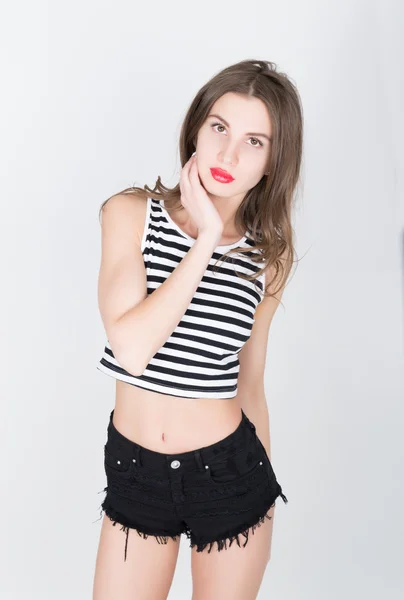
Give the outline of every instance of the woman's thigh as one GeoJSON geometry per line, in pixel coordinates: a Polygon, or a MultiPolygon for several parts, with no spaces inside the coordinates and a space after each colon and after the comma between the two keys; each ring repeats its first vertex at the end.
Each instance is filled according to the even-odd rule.
{"type": "Polygon", "coordinates": [[[180,538],[176,541],[169,538],[166,544],[160,543],[152,536],[145,539],[132,530],[128,543],[126,561],[123,560],[122,547],[125,536],[118,523],[116,525],[104,514],[101,530],[96,562],[93,589],[93,600],[142,600],[166,600],[171,586],[175,570],[179,550],[180,538]]]}
{"type": "Polygon", "coordinates": [[[191,560],[193,587],[192,600],[236,600],[255,600],[257,596],[270,556],[274,512],[275,506],[267,513],[270,518],[265,520],[251,535],[251,529],[248,542],[244,547],[241,541],[239,547],[235,541],[225,549],[220,550],[214,549],[209,553],[205,550],[199,553],[193,548],[191,560]]]}

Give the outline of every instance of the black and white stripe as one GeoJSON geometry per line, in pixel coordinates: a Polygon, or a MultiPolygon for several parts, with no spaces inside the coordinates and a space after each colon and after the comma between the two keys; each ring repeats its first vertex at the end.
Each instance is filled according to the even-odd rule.
{"type": "MultiPolygon", "coordinates": [[[[254,242],[245,235],[242,240],[230,245],[217,246],[191,302],[179,323],[165,343],[153,356],[142,375],[135,377],[122,368],[115,358],[107,340],[103,356],[96,366],[99,370],[116,378],[139,387],[161,393],[187,398],[231,398],[237,395],[237,379],[239,371],[238,353],[251,335],[255,311],[263,297],[264,275],[260,276],[256,281],[247,281],[237,276],[235,271],[250,275],[260,269],[246,254],[230,254],[230,260],[220,261],[212,272],[213,266],[218,258],[231,248],[253,246],[254,242]]],[[[163,283],[181,261],[195,241],[177,226],[166,211],[163,201],[148,198],[146,220],[141,244],[147,276],[147,293],[150,294],[163,283]]]]}

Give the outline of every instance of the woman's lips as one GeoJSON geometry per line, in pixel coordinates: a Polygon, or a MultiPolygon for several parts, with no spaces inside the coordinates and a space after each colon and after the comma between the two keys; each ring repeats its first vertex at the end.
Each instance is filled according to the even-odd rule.
{"type": "Polygon", "coordinates": [[[211,168],[210,170],[212,175],[215,180],[220,182],[223,183],[229,183],[235,180],[234,179],[228,172],[227,172],[219,168],[211,168]]]}

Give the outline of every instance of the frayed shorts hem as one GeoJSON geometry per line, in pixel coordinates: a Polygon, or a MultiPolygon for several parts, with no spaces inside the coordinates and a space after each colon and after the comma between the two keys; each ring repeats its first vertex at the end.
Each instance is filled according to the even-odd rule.
{"type": "MultiPolygon", "coordinates": [[[[126,535],[124,554],[124,559],[126,562],[129,533],[131,529],[144,539],[154,537],[158,543],[166,545],[170,539],[177,543],[183,533],[190,541],[189,547],[197,552],[203,552],[208,547],[207,553],[211,552],[216,543],[218,552],[229,547],[235,542],[240,547],[245,547],[248,542],[250,533],[254,534],[256,529],[273,517],[268,514],[276,504],[276,498],[271,506],[241,525],[226,532],[221,534],[219,538],[211,540],[202,539],[194,534],[191,529],[185,528],[177,532],[161,531],[158,533],[147,530],[142,526],[128,521],[124,516],[114,509],[107,496],[101,506],[101,514],[104,513],[109,520],[112,521],[113,526],[120,525],[120,528],[126,535]],[[245,537],[244,542],[241,546],[239,536],[245,537]]],[[[286,504],[288,501],[285,495],[280,490],[279,495],[286,504]]],[[[103,490],[107,492],[108,488],[103,490]]]]}
{"type": "MultiPolygon", "coordinates": [[[[159,544],[167,544],[169,539],[171,539],[175,542],[179,541],[182,532],[172,534],[168,532],[164,532],[159,534],[150,531],[145,531],[143,527],[139,525],[134,525],[133,522],[129,523],[125,518],[125,517],[115,510],[109,502],[107,496],[102,505],[101,510],[112,522],[113,526],[120,525],[120,529],[126,533],[124,556],[125,562],[127,557],[127,552],[129,532],[131,530],[135,532],[144,539],[148,539],[148,537],[154,537],[159,544]]],[[[107,487],[106,489],[103,491],[107,491],[107,487]]]]}
{"type": "MultiPolygon", "coordinates": [[[[196,552],[203,552],[208,547],[209,547],[207,552],[210,553],[215,543],[217,544],[217,551],[220,551],[231,546],[234,540],[240,548],[241,547],[245,547],[248,542],[250,533],[254,534],[256,529],[266,522],[264,520],[271,520],[272,516],[268,514],[275,506],[276,502],[272,502],[274,503],[262,513],[252,518],[246,523],[244,523],[238,527],[224,533],[222,533],[219,539],[209,540],[205,540],[198,538],[191,532],[185,532],[186,536],[190,539],[190,547],[196,549],[196,552]],[[241,546],[239,536],[244,536],[245,540],[241,546]]],[[[287,498],[281,493],[281,495],[285,503],[287,502],[287,498]]]]}

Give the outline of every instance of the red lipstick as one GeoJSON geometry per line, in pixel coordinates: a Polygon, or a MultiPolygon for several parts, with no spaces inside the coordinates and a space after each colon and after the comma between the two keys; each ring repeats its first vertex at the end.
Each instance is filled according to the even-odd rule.
{"type": "Polygon", "coordinates": [[[218,181],[222,183],[229,183],[233,181],[234,181],[234,179],[232,175],[226,171],[222,169],[218,168],[211,168],[210,170],[213,177],[216,181],[218,181]]]}

